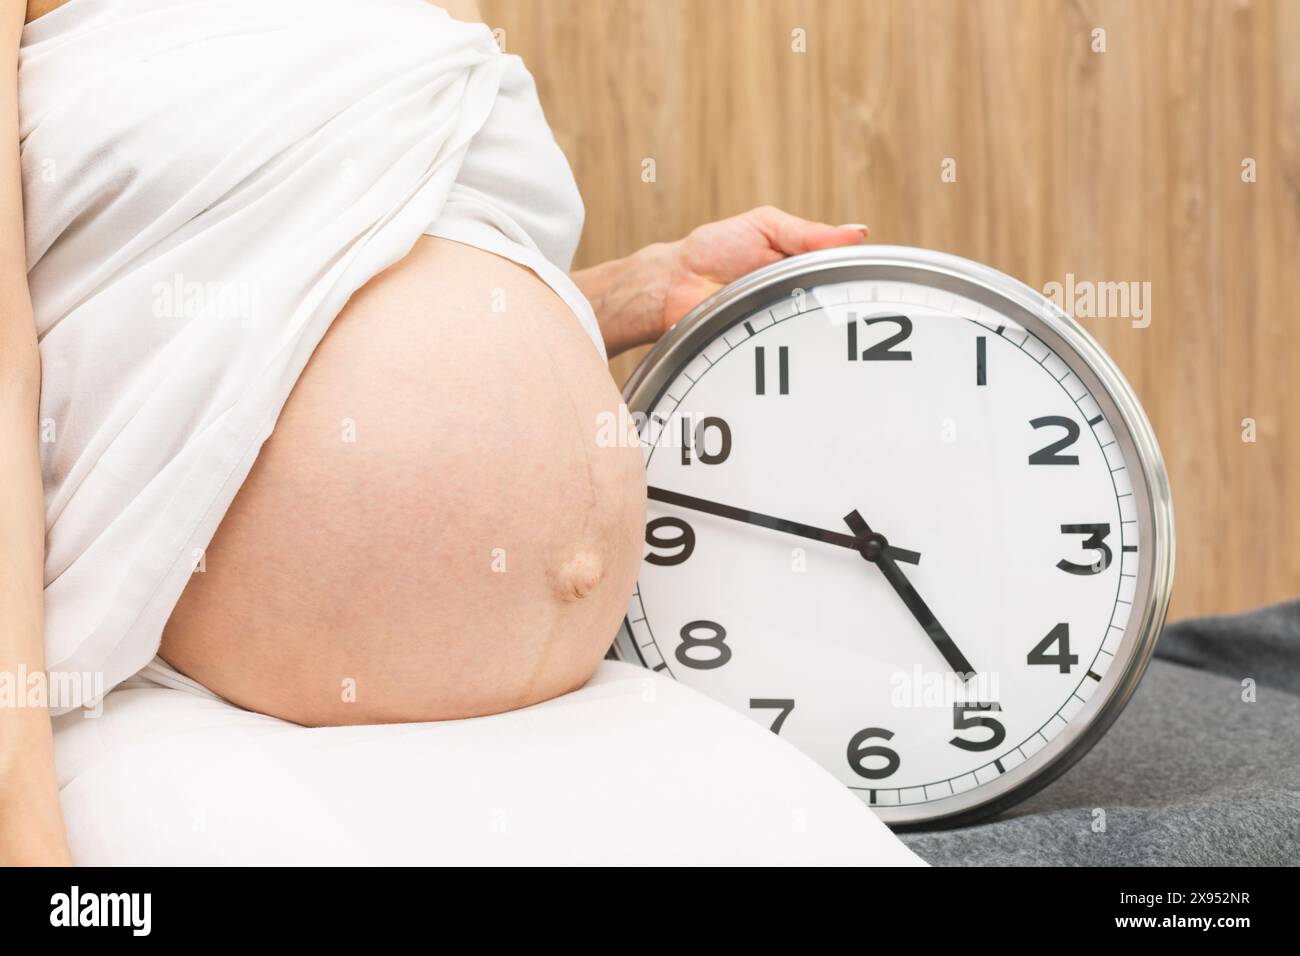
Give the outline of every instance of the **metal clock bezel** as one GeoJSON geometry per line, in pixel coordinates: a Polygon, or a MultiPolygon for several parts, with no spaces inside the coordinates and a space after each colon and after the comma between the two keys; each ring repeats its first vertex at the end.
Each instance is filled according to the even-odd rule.
{"type": "MultiPolygon", "coordinates": [[[[1116,655],[1095,692],[1063,731],[1025,761],[994,780],[961,793],[920,804],[873,807],[882,820],[899,831],[963,825],[995,815],[1047,785],[1085,755],[1118,717],[1144,674],[1165,619],[1172,588],[1174,556],[1173,510],[1167,476],[1155,435],[1130,385],[1095,340],[1079,325],[1038,292],[997,270],[950,254],[902,246],[854,246],[791,257],[761,269],[725,287],[696,307],[666,334],[635,371],[622,392],[630,412],[649,412],[681,369],[721,333],[755,311],[797,290],[838,282],[873,280],[915,282],[959,294],[1008,316],[1042,340],[1068,364],[1101,407],[1129,466],[1138,466],[1132,475],[1139,522],[1139,568],[1132,610],[1116,655]]],[[[626,617],[610,656],[635,663],[640,662],[626,617]]]]}

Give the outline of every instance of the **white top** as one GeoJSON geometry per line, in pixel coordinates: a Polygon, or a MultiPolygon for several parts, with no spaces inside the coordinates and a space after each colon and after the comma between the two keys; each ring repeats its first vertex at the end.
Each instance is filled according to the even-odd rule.
{"type": "Polygon", "coordinates": [[[485,248],[531,267],[566,300],[600,349],[599,333],[590,307],[566,275],[582,227],[583,209],[572,174],[542,115],[531,78],[518,58],[501,54],[484,24],[462,24],[421,0],[72,0],[24,29],[20,64],[21,149],[30,282],[43,362],[42,457],[47,515],[45,579],[47,668],[86,677],[62,682],[56,713],[92,702],[152,659],[172,609],[317,343],[353,292],[405,254],[426,231],[485,248]]]}

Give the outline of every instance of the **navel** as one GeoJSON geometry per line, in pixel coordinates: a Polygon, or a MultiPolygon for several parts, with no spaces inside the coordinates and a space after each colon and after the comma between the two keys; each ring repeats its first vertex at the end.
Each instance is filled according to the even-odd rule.
{"type": "Polygon", "coordinates": [[[569,601],[580,600],[592,592],[603,577],[605,568],[603,559],[594,551],[583,548],[567,558],[558,568],[554,575],[555,594],[562,600],[569,601]]]}

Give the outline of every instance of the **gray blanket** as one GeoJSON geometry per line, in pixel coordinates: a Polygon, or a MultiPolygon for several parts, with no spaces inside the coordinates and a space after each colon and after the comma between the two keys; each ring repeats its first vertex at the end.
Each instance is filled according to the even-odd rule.
{"type": "Polygon", "coordinates": [[[1300,600],[1241,615],[1184,621],[1169,626],[1160,639],[1152,662],[1132,701],[1103,739],[1061,778],[992,822],[960,829],[903,835],[903,839],[923,858],[936,865],[1300,865],[1300,600]],[[1246,679],[1254,680],[1255,702],[1243,700],[1246,679]]]}

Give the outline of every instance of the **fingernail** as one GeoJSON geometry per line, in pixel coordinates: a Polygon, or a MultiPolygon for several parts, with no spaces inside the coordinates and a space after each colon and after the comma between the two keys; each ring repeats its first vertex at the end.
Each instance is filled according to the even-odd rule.
{"type": "Polygon", "coordinates": [[[862,233],[864,237],[869,235],[869,228],[867,225],[859,223],[851,223],[847,224],[843,224],[837,228],[852,228],[862,233]]]}

